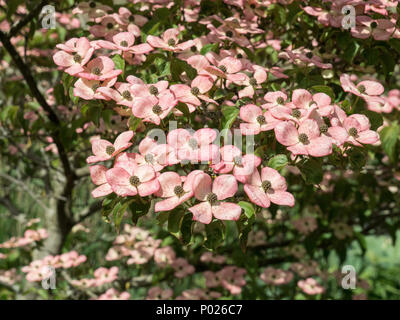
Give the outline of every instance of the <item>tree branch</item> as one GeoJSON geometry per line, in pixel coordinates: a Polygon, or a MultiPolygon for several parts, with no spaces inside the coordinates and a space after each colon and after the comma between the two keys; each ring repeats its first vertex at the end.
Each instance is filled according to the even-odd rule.
{"type": "Polygon", "coordinates": [[[9,32],[9,37],[13,37],[19,33],[23,27],[24,27],[29,23],[37,16],[39,15],[43,7],[49,3],[49,1],[47,0],[42,0],[40,4],[35,8],[26,16],[20,20],[15,24],[12,26],[9,32]]]}

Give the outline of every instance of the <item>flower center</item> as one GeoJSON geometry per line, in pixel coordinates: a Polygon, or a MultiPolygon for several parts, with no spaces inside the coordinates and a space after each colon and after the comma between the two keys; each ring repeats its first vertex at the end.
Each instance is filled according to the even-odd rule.
{"type": "Polygon", "coordinates": [[[270,190],[271,186],[272,186],[270,181],[266,180],[262,182],[261,186],[265,193],[266,193],[270,190]]]}
{"type": "Polygon", "coordinates": [[[353,128],[350,128],[348,132],[350,136],[355,137],[357,136],[358,132],[356,128],[352,127],[353,128]]]}
{"type": "Polygon", "coordinates": [[[167,42],[169,46],[175,46],[176,42],[174,39],[171,38],[167,40],[169,41],[167,42]]]}
{"type": "Polygon", "coordinates": [[[243,164],[242,157],[240,156],[235,156],[233,159],[234,164],[240,166],[244,165],[243,164]]]}
{"type": "Polygon", "coordinates": [[[82,61],[82,57],[78,54],[74,54],[73,58],[74,62],[79,63],[82,61]]]}
{"type": "Polygon", "coordinates": [[[122,97],[127,100],[132,100],[132,98],[131,93],[127,90],[126,90],[122,92],[122,97]]]}
{"type": "Polygon", "coordinates": [[[135,17],[132,15],[131,16],[130,15],[128,19],[130,22],[134,22],[135,21],[135,17]]]}
{"type": "Polygon", "coordinates": [[[276,100],[277,104],[281,104],[280,105],[284,103],[284,98],[282,97],[278,97],[276,100]]]}
{"type": "Polygon", "coordinates": [[[120,46],[127,47],[128,47],[128,42],[124,40],[120,42],[120,46]]]}
{"type": "Polygon", "coordinates": [[[140,185],[140,179],[136,176],[131,176],[129,180],[129,182],[132,186],[136,187],[140,185]]]}
{"type": "Polygon", "coordinates": [[[95,8],[96,7],[96,3],[93,1],[92,0],[89,4],[90,9],[91,8],[95,8]]]}
{"type": "Polygon", "coordinates": [[[220,68],[219,69],[223,72],[225,73],[227,70],[226,66],[222,65],[218,67],[220,68]]]}
{"type": "Polygon", "coordinates": [[[360,85],[359,87],[358,85],[358,90],[360,93],[364,93],[366,90],[365,86],[364,85],[360,85]]]}
{"type": "Polygon", "coordinates": [[[149,90],[150,94],[155,95],[159,94],[158,93],[158,91],[157,86],[156,88],[153,84],[152,86],[150,86],[149,90]]]}
{"type": "Polygon", "coordinates": [[[197,50],[196,46],[193,46],[190,48],[191,52],[196,52],[197,50]]]}
{"type": "Polygon", "coordinates": [[[107,29],[112,29],[113,28],[113,24],[111,23],[109,23],[106,25],[107,29]]]}
{"type": "Polygon", "coordinates": [[[250,78],[249,83],[251,86],[256,86],[257,84],[257,80],[254,78],[250,78]]]}
{"type": "Polygon", "coordinates": [[[307,135],[305,133],[301,133],[298,138],[301,143],[304,144],[309,144],[309,140],[307,135]]]}
{"type": "Polygon", "coordinates": [[[229,30],[229,31],[226,32],[226,36],[228,37],[232,37],[233,36],[233,32],[229,30]]]}
{"type": "Polygon", "coordinates": [[[99,84],[94,84],[92,87],[92,89],[94,92],[100,87],[99,84]]]}
{"type": "Polygon", "coordinates": [[[157,105],[156,105],[154,106],[153,106],[152,110],[154,114],[159,115],[162,113],[162,109],[161,106],[157,105]]]}
{"type": "Polygon", "coordinates": [[[144,158],[146,162],[151,163],[155,162],[154,161],[154,155],[150,153],[149,153],[147,154],[146,154],[144,158]]]}
{"type": "Polygon", "coordinates": [[[310,59],[313,57],[313,53],[311,52],[307,52],[306,55],[307,58],[310,59]]]}
{"type": "Polygon", "coordinates": [[[217,195],[215,193],[209,192],[211,193],[207,194],[206,198],[207,202],[208,202],[212,205],[217,203],[218,199],[217,195]]]}
{"type": "Polygon", "coordinates": [[[194,87],[191,89],[191,93],[194,95],[198,95],[200,92],[199,88],[198,87],[194,87]]]}
{"type": "Polygon", "coordinates": [[[115,148],[112,146],[107,146],[106,149],[106,153],[111,156],[115,151],[115,148]]]}
{"type": "Polygon", "coordinates": [[[300,118],[301,114],[300,110],[298,109],[293,109],[291,115],[295,118],[300,118]]]}
{"type": "Polygon", "coordinates": [[[96,67],[92,69],[92,73],[98,76],[101,75],[101,69],[98,67],[96,67]]]}
{"type": "Polygon", "coordinates": [[[265,116],[263,115],[259,115],[258,117],[257,115],[256,121],[261,125],[265,124],[266,122],[265,116]]]}
{"type": "Polygon", "coordinates": [[[188,142],[188,145],[193,149],[197,149],[198,147],[198,143],[196,139],[192,138],[190,138],[188,142]]]}
{"type": "Polygon", "coordinates": [[[372,29],[374,29],[379,25],[375,22],[376,21],[372,22],[370,26],[371,26],[372,29]]]}
{"type": "Polygon", "coordinates": [[[321,133],[327,133],[328,131],[328,125],[324,124],[319,127],[321,128],[319,128],[321,133]]]}
{"type": "Polygon", "coordinates": [[[184,192],[185,194],[183,187],[181,186],[175,186],[174,189],[174,193],[179,197],[183,196],[184,192]]]}

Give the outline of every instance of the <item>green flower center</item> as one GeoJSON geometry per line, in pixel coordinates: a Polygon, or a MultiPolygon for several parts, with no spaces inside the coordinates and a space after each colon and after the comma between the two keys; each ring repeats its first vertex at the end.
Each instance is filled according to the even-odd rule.
{"type": "Polygon", "coordinates": [[[266,122],[265,116],[263,115],[259,115],[258,117],[257,115],[256,121],[261,125],[265,124],[266,122]]]}
{"type": "Polygon", "coordinates": [[[101,75],[101,69],[98,67],[96,67],[92,69],[92,73],[98,76],[101,75]]]}
{"type": "Polygon", "coordinates": [[[185,192],[182,186],[175,186],[174,189],[174,193],[179,197],[183,196],[185,192]]]}
{"type": "Polygon", "coordinates": [[[106,149],[106,153],[111,156],[115,151],[115,148],[112,146],[107,146],[106,149]]]}
{"type": "Polygon", "coordinates": [[[250,78],[249,83],[251,86],[256,86],[257,84],[257,80],[254,78],[250,78]]]}
{"type": "Polygon", "coordinates": [[[109,28],[109,30],[113,28],[113,24],[112,23],[108,23],[106,26],[108,30],[109,28]]]}
{"type": "Polygon", "coordinates": [[[226,32],[226,36],[228,37],[232,37],[233,36],[233,32],[229,30],[229,31],[226,32]]]}
{"type": "Polygon", "coordinates": [[[358,85],[358,90],[360,93],[364,93],[366,90],[365,86],[364,85],[360,85],[359,87],[358,85]]]}
{"type": "Polygon", "coordinates": [[[207,202],[208,202],[212,205],[216,204],[218,202],[218,198],[216,194],[211,192],[208,194],[207,194],[206,198],[207,202]]]}
{"type": "Polygon", "coordinates": [[[233,159],[234,164],[238,166],[242,166],[243,164],[242,157],[240,156],[235,156],[233,159]]]}
{"type": "Polygon", "coordinates": [[[291,115],[295,118],[299,118],[301,117],[301,113],[299,109],[293,109],[291,115]]]}
{"type": "Polygon", "coordinates": [[[153,163],[154,159],[154,155],[150,153],[148,154],[146,154],[144,158],[146,162],[151,163],[153,163]]]}
{"type": "Polygon", "coordinates": [[[191,93],[194,95],[198,95],[200,92],[199,88],[195,87],[194,86],[191,90],[191,93]]]}
{"type": "Polygon", "coordinates": [[[218,67],[220,68],[219,69],[223,72],[225,73],[227,70],[226,66],[222,65],[218,67]]]}
{"type": "Polygon", "coordinates": [[[120,42],[120,46],[127,47],[128,47],[128,42],[124,40],[120,42]]]}
{"type": "Polygon", "coordinates": [[[158,91],[157,86],[156,88],[153,84],[152,86],[150,86],[149,90],[150,94],[155,95],[159,94],[158,93],[158,91]]]}
{"type": "Polygon", "coordinates": [[[358,132],[356,128],[352,127],[353,128],[350,128],[348,132],[350,136],[355,137],[357,136],[358,132]]]}
{"type": "Polygon", "coordinates": [[[122,97],[127,100],[132,100],[132,98],[131,93],[127,90],[126,90],[122,92],[122,97]]]}
{"type": "Polygon", "coordinates": [[[156,105],[154,106],[153,106],[152,110],[154,114],[159,115],[162,113],[162,109],[161,106],[157,105],[156,105]]]}
{"type": "Polygon", "coordinates": [[[282,105],[284,102],[284,98],[282,97],[278,97],[276,100],[277,104],[278,104],[282,105]]]}
{"type": "Polygon", "coordinates": [[[89,4],[90,9],[91,8],[95,8],[96,7],[96,3],[93,1],[92,0],[89,4]]]}
{"type": "Polygon", "coordinates": [[[261,186],[265,193],[267,193],[270,189],[272,185],[270,181],[266,180],[262,182],[261,186]]]}
{"type": "Polygon", "coordinates": [[[319,128],[321,133],[327,133],[328,131],[328,125],[324,124],[319,127],[321,128],[319,128]]]}
{"type": "Polygon", "coordinates": [[[78,54],[74,54],[73,58],[74,62],[79,63],[82,61],[82,57],[78,54]]]}
{"type": "Polygon", "coordinates": [[[301,133],[298,138],[301,143],[304,144],[309,144],[309,140],[307,135],[305,133],[301,133]]]}
{"type": "Polygon", "coordinates": [[[129,180],[129,182],[132,186],[136,187],[140,185],[140,179],[136,176],[131,176],[129,180]]]}
{"type": "Polygon", "coordinates": [[[313,53],[311,52],[307,52],[306,55],[307,58],[310,59],[313,57],[313,53]]]}
{"type": "Polygon", "coordinates": [[[169,46],[175,46],[176,42],[175,40],[171,38],[172,39],[168,39],[168,42],[167,42],[169,46]]]}

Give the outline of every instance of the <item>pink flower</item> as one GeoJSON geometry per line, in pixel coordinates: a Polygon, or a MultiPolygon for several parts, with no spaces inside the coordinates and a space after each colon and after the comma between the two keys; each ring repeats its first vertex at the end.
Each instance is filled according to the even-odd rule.
{"type": "Polygon", "coordinates": [[[178,278],[182,278],[186,277],[186,276],[194,273],[196,271],[195,270],[194,266],[190,265],[186,259],[182,258],[178,258],[174,260],[171,265],[172,267],[175,271],[174,275],[178,278]]]}
{"type": "Polygon", "coordinates": [[[100,99],[107,100],[111,99],[107,96],[104,96],[98,89],[103,87],[107,88],[112,86],[116,83],[117,78],[108,79],[104,81],[92,80],[81,78],[75,82],[73,92],[74,96],[87,100],[100,99]]]}
{"type": "Polygon", "coordinates": [[[365,115],[357,114],[353,114],[345,119],[343,123],[343,127],[339,126],[333,126],[328,129],[328,133],[341,145],[347,142],[357,146],[362,146],[362,144],[373,144],[379,141],[379,135],[374,131],[370,130],[370,124],[369,120],[365,115]]]}
{"type": "MultiPolygon", "coordinates": [[[[372,98],[374,102],[384,91],[384,87],[378,82],[369,80],[362,81],[357,84],[357,86],[352,82],[350,76],[347,74],[342,74],[340,78],[341,85],[344,91],[349,92],[358,96],[364,99],[368,103],[372,98]]],[[[384,100],[382,99],[381,103],[384,104],[384,100]]]]}
{"type": "Polygon", "coordinates": [[[120,293],[116,290],[114,288],[110,288],[103,294],[98,297],[97,300],[128,300],[130,299],[130,295],[128,292],[124,292],[120,293]]]}
{"type": "Polygon", "coordinates": [[[233,173],[236,179],[241,182],[244,182],[247,176],[251,175],[257,166],[258,167],[261,163],[261,159],[253,154],[247,154],[243,156],[241,150],[235,146],[231,145],[227,145],[220,148],[221,160],[220,162],[216,164],[211,166],[215,172],[220,173],[230,173],[233,169],[233,173]]]}
{"type": "Polygon", "coordinates": [[[273,285],[281,285],[289,283],[293,278],[294,277],[293,273],[289,271],[285,271],[281,269],[276,269],[272,267],[267,267],[263,272],[260,277],[266,284],[273,285]]]}
{"type": "Polygon", "coordinates": [[[132,161],[122,161],[115,164],[114,168],[108,170],[106,174],[107,181],[111,186],[113,190],[117,195],[124,196],[134,196],[138,194],[142,197],[150,195],[156,192],[160,189],[160,185],[153,168],[148,165],[139,166],[132,161]]]}
{"type": "Polygon", "coordinates": [[[152,47],[156,48],[160,48],[164,50],[176,52],[181,52],[195,45],[195,41],[191,40],[181,43],[179,43],[180,40],[178,39],[179,33],[179,29],[172,28],[165,31],[162,38],[150,35],[147,37],[147,41],[152,47]]]}
{"type": "Polygon", "coordinates": [[[78,76],[90,80],[94,80],[103,81],[109,79],[115,78],[122,73],[122,70],[115,70],[115,65],[113,61],[109,58],[105,56],[100,56],[90,61],[84,69],[84,71],[80,72],[78,76]]]}
{"type": "Polygon", "coordinates": [[[301,280],[297,282],[298,287],[302,289],[303,292],[310,295],[314,295],[323,293],[325,290],[322,286],[318,284],[318,283],[315,279],[311,278],[307,278],[306,280],[301,280]]]}
{"type": "Polygon", "coordinates": [[[275,127],[275,135],[279,143],[288,147],[287,149],[295,155],[310,155],[316,157],[322,157],[332,153],[332,142],[330,138],[324,135],[321,135],[320,129],[317,122],[312,119],[305,119],[300,125],[298,130],[292,122],[282,122],[275,127]]]}
{"type": "Polygon", "coordinates": [[[134,159],[138,165],[146,164],[151,165],[156,172],[158,172],[168,165],[168,155],[170,151],[170,147],[166,144],[158,144],[155,140],[150,138],[151,137],[146,137],[140,142],[139,146],[139,150],[140,154],[134,154],[134,159]]]}
{"type": "Polygon", "coordinates": [[[153,48],[147,44],[142,44],[134,46],[135,37],[132,33],[128,32],[120,32],[122,33],[115,34],[112,38],[112,42],[102,40],[98,41],[98,45],[103,48],[115,50],[120,54],[123,52],[140,53],[146,53],[150,52],[153,48]]]}
{"type": "Polygon", "coordinates": [[[91,178],[93,183],[98,186],[97,188],[92,191],[92,196],[95,198],[105,196],[113,192],[111,187],[107,182],[106,177],[106,173],[108,169],[108,168],[102,165],[96,165],[89,167],[91,178]]]}
{"type": "Polygon", "coordinates": [[[133,106],[133,93],[131,89],[131,85],[127,83],[116,82],[115,86],[116,90],[109,87],[99,87],[96,91],[102,94],[106,97],[114,100],[119,105],[123,105],[132,108],[133,106]]]}
{"type": "Polygon", "coordinates": [[[256,204],[261,207],[267,208],[270,206],[270,202],[280,205],[284,205],[293,207],[295,202],[293,195],[287,191],[287,185],[285,179],[274,169],[268,167],[264,167],[261,171],[261,177],[257,169],[249,178],[248,183],[244,185],[244,190],[248,196],[251,202],[256,204]]]}
{"type": "Polygon", "coordinates": [[[172,264],[176,257],[175,251],[170,246],[166,246],[166,247],[156,249],[154,253],[154,260],[158,266],[163,267],[165,267],[172,264]]]}
{"type": "Polygon", "coordinates": [[[87,163],[93,163],[108,160],[114,157],[118,154],[132,145],[129,141],[133,138],[135,132],[131,131],[125,131],[118,136],[113,144],[106,140],[101,139],[97,139],[92,142],[92,151],[94,155],[87,158],[87,163]]]}
{"type": "Polygon", "coordinates": [[[248,97],[253,97],[255,93],[256,89],[262,89],[261,84],[265,82],[267,79],[267,74],[266,69],[262,67],[257,65],[253,65],[252,68],[254,71],[252,78],[248,78],[241,84],[247,86],[243,89],[238,92],[239,98],[248,97]]]}
{"type": "Polygon", "coordinates": [[[165,300],[171,298],[173,295],[173,290],[168,288],[169,289],[163,289],[157,286],[149,289],[146,300],[165,300]]]}
{"type": "Polygon", "coordinates": [[[212,220],[213,215],[216,219],[225,220],[238,220],[240,216],[241,212],[240,206],[234,203],[226,202],[221,202],[226,199],[234,196],[238,188],[237,182],[234,176],[230,175],[220,175],[213,182],[210,176],[204,173],[196,175],[193,185],[195,198],[203,202],[188,209],[193,213],[193,220],[195,220],[208,225],[212,220]]]}
{"type": "Polygon", "coordinates": [[[135,98],[132,108],[132,113],[137,117],[141,119],[145,122],[151,122],[157,125],[159,125],[162,119],[168,116],[170,112],[175,106],[178,103],[172,93],[168,90],[160,94],[158,98],[154,96],[150,96],[145,98],[135,98]]]}
{"type": "Polygon", "coordinates": [[[215,75],[221,78],[226,79],[234,83],[241,84],[246,79],[246,75],[242,73],[239,73],[243,68],[242,64],[240,60],[232,57],[227,57],[219,61],[217,60],[213,61],[216,66],[209,65],[204,69],[211,74],[215,75]]]}
{"type": "Polygon", "coordinates": [[[83,37],[81,38],[73,38],[69,40],[64,44],[58,44],[57,48],[63,50],[57,52],[53,57],[54,63],[62,67],[67,69],[64,71],[71,75],[75,75],[85,70],[83,67],[88,62],[93,54],[94,50],[91,46],[87,38],[83,37]]]}
{"type": "Polygon", "coordinates": [[[265,112],[259,107],[252,104],[241,106],[240,111],[240,118],[247,123],[241,123],[240,126],[241,133],[244,135],[254,135],[258,134],[263,131],[271,130],[280,122],[273,117],[269,111],[265,112]]]}
{"type": "Polygon", "coordinates": [[[246,281],[243,276],[246,274],[246,270],[242,268],[239,268],[235,266],[227,266],[220,271],[219,270],[218,275],[221,280],[221,285],[226,289],[233,295],[237,295],[241,293],[242,289],[242,287],[246,285],[246,281]]]}
{"type": "Polygon", "coordinates": [[[166,172],[161,174],[158,178],[161,187],[156,196],[167,199],[160,201],[155,204],[155,212],[164,211],[168,211],[172,210],[179,205],[184,202],[190,199],[193,195],[192,187],[195,176],[203,171],[197,170],[190,173],[186,178],[185,182],[182,184],[182,178],[175,172],[166,172]]]}
{"type": "Polygon", "coordinates": [[[184,129],[175,129],[168,133],[167,140],[168,144],[172,149],[173,154],[170,158],[171,162],[175,154],[177,161],[187,160],[195,163],[199,162],[208,162],[216,159],[218,155],[218,145],[212,144],[218,135],[215,130],[208,128],[198,129],[194,134],[184,129]]]}

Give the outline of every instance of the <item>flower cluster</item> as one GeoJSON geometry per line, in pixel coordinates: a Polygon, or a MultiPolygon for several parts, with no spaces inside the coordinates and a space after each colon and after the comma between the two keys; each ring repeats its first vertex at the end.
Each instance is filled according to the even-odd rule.
{"type": "Polygon", "coordinates": [[[24,247],[47,238],[47,231],[44,229],[32,230],[34,229],[29,229],[24,232],[24,236],[19,238],[13,237],[7,241],[3,243],[0,244],[0,248],[7,248],[5,249],[24,247]]]}
{"type": "Polygon", "coordinates": [[[86,261],[86,256],[80,255],[76,251],[73,251],[59,255],[53,256],[49,255],[42,259],[33,261],[27,266],[21,268],[22,272],[26,273],[26,279],[31,282],[35,282],[40,281],[47,278],[52,275],[54,269],[67,269],[78,266],[86,261]]]}

